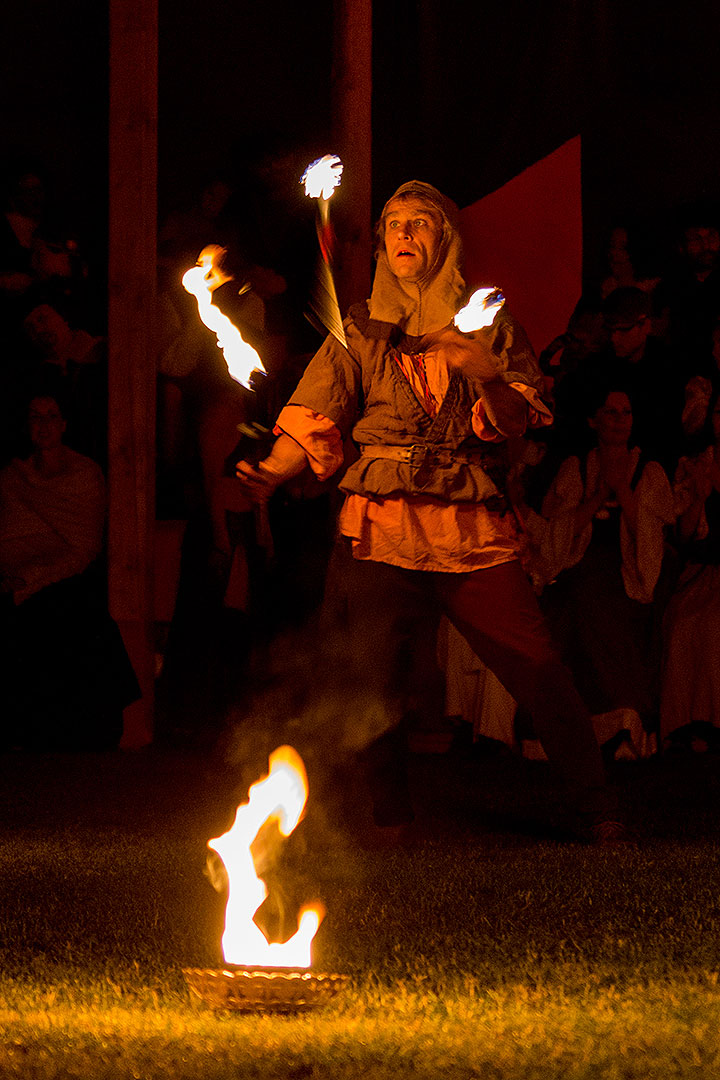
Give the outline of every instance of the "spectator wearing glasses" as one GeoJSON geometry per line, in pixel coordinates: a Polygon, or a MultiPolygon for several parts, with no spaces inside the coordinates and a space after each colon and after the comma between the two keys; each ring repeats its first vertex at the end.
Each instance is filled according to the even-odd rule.
{"type": "MultiPolygon", "coordinates": [[[[652,334],[651,299],[647,293],[636,287],[629,286],[616,289],[603,301],[602,311],[606,340],[604,347],[588,357],[572,376],[568,376],[563,385],[562,402],[558,402],[559,417],[576,418],[581,415],[588,388],[608,379],[625,386],[634,403],[633,414],[633,439],[651,458],[672,472],[677,461],[680,446],[683,378],[668,346],[652,334]]],[[[590,443],[572,448],[578,452],[587,452],[590,443]]]]}

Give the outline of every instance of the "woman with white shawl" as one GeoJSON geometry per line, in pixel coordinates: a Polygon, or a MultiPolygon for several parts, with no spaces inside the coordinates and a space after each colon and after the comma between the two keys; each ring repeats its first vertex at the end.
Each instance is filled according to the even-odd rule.
{"type": "Polygon", "coordinates": [[[598,443],[584,458],[573,456],[564,461],[543,502],[541,529],[536,529],[539,546],[539,564],[546,586],[542,601],[583,697],[594,714],[594,727],[601,742],[623,730],[628,731],[635,754],[648,753],[647,731],[656,724],[658,674],[657,623],[654,602],[666,552],[666,530],[675,518],[672,492],[668,478],[659,463],[645,459],[641,449],[631,444],[633,415],[630,398],[623,388],[607,383],[590,391],[587,416],[598,443]]]}
{"type": "Polygon", "coordinates": [[[28,420],[32,451],[27,458],[16,458],[0,472],[0,624],[4,645],[0,660],[0,697],[3,721],[0,739],[6,745],[50,749],[104,749],[116,746],[122,732],[122,709],[139,697],[139,688],[118,629],[108,612],[105,585],[97,563],[104,543],[105,487],[102,471],[94,461],[64,445],[65,419],[57,397],[41,394],[30,400],[28,420]]]}

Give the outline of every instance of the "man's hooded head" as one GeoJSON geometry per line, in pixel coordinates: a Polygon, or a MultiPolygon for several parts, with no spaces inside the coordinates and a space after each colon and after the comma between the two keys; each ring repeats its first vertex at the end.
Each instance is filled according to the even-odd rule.
{"type": "Polygon", "coordinates": [[[461,241],[457,226],[457,206],[432,186],[419,180],[402,184],[386,204],[377,227],[377,265],[370,302],[370,317],[378,321],[395,324],[410,335],[420,335],[441,329],[450,323],[462,302],[465,284],[460,271],[461,241]]]}

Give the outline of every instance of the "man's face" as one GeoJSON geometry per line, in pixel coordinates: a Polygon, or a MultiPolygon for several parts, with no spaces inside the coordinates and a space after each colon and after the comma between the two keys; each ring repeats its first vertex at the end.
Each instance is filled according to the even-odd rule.
{"type": "Polygon", "coordinates": [[[696,273],[711,271],[718,261],[720,253],[720,234],[715,227],[698,227],[686,228],[683,240],[683,250],[696,273]]]}
{"type": "Polygon", "coordinates": [[[419,198],[393,199],[387,207],[384,220],[384,239],[389,266],[395,276],[404,281],[416,282],[424,278],[434,265],[442,239],[443,227],[439,214],[419,198]]]}
{"type": "Polygon", "coordinates": [[[638,358],[642,355],[651,327],[650,319],[643,314],[636,320],[628,319],[616,325],[612,325],[608,329],[611,346],[616,357],[620,359],[627,359],[638,358]]]}

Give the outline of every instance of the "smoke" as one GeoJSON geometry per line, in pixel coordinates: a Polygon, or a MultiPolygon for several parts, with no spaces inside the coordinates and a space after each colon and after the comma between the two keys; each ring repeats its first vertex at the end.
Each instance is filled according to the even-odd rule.
{"type": "Polygon", "coordinates": [[[399,723],[399,712],[377,686],[368,686],[363,664],[358,664],[359,654],[368,647],[366,642],[354,642],[348,633],[310,630],[306,627],[277,637],[262,658],[257,658],[253,674],[254,690],[242,710],[234,710],[227,756],[231,763],[238,764],[260,755],[266,757],[266,747],[272,749],[282,742],[297,748],[307,765],[310,759],[335,760],[357,755],[387,730],[399,723]]]}
{"type": "Polygon", "coordinates": [[[384,686],[368,682],[367,652],[373,645],[348,631],[347,626],[318,617],[312,626],[286,633],[275,639],[265,653],[256,657],[253,673],[253,691],[242,707],[231,712],[225,740],[225,756],[229,765],[238,771],[239,785],[245,789],[266,772],[269,754],[279,745],[288,744],[298,751],[306,766],[310,790],[308,811],[319,827],[332,831],[344,820],[363,817],[369,810],[369,796],[364,783],[364,753],[377,739],[400,723],[402,713],[400,702],[384,692],[384,686]]]}

